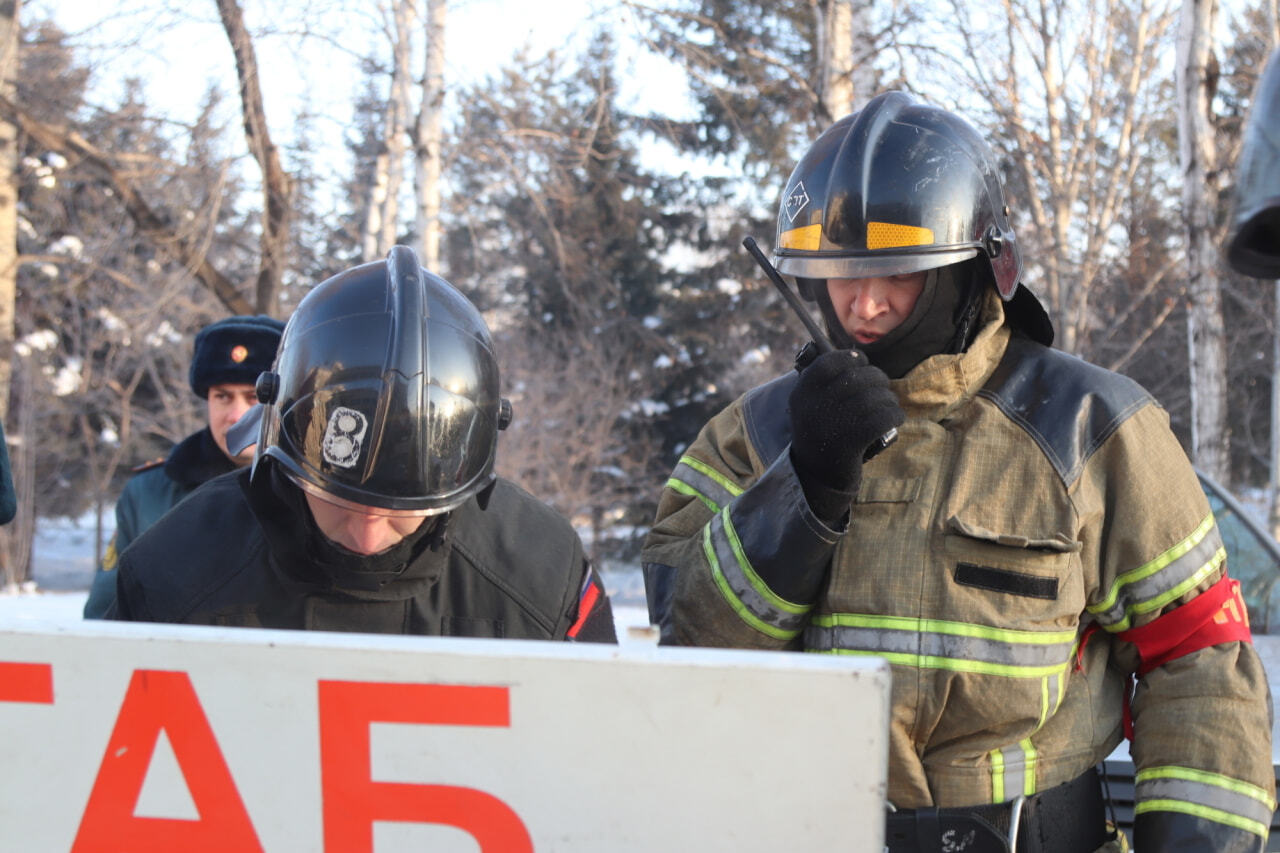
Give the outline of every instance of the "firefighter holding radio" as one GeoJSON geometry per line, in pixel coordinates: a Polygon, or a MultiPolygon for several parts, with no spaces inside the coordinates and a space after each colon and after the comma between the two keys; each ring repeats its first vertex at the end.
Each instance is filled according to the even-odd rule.
{"type": "Polygon", "coordinates": [[[1228,577],[1220,533],[1191,465],[1157,402],[1133,381],[1051,348],[1053,327],[1036,297],[1021,282],[1022,260],[991,149],[972,126],[955,114],[891,91],[826,129],[797,164],[783,192],[774,247],[775,265],[821,313],[831,346],[798,360],[797,369],[743,395],[705,425],[671,474],[643,552],[651,614],[668,644],[743,647],[883,657],[893,666],[886,849],[897,852],[951,849],[1056,853],[1124,849],[1109,823],[1096,766],[1129,734],[1136,770],[1136,849],[1262,851],[1275,805],[1267,679],[1251,641],[1239,586],[1228,577]]]}

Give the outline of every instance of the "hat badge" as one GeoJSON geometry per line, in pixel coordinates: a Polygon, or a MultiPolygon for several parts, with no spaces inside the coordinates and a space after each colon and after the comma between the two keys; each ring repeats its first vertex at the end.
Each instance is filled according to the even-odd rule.
{"type": "Polygon", "coordinates": [[[249,354],[247,347],[243,345],[235,345],[230,352],[230,357],[231,361],[238,364],[245,361],[249,354]]]}

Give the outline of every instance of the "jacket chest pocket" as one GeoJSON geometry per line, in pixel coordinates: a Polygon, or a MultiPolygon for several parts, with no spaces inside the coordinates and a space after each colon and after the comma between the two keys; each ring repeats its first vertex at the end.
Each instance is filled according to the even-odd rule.
{"type": "Polygon", "coordinates": [[[993,521],[953,515],[945,523],[944,549],[949,577],[954,592],[979,607],[989,607],[1006,620],[1011,616],[1033,622],[1057,621],[1062,617],[1078,617],[1084,606],[1082,581],[1073,567],[1077,566],[1081,543],[1069,534],[1056,529],[1012,531],[993,521]]]}

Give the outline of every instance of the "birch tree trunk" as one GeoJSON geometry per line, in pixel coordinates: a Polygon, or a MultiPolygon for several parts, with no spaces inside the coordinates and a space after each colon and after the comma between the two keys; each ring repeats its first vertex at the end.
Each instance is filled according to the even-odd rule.
{"type": "MultiPolygon", "coordinates": [[[[0,118],[0,423],[7,418],[10,392],[15,324],[14,320],[17,267],[17,208],[18,196],[16,124],[6,118],[0,118]]],[[[21,0],[0,1],[0,94],[12,101],[15,97],[15,79],[17,74],[21,0]]]]}
{"type": "Polygon", "coordinates": [[[871,0],[817,0],[813,6],[818,42],[816,46],[817,66],[815,70],[815,85],[827,122],[832,122],[852,112],[876,94],[876,79],[872,61],[876,51],[873,34],[871,0]]]}
{"type": "Polygon", "coordinates": [[[32,383],[30,376],[30,366],[20,362],[11,376],[10,396],[14,399],[13,413],[8,423],[16,426],[11,447],[10,458],[18,510],[15,520],[9,525],[0,528],[0,539],[3,543],[2,553],[7,559],[0,577],[5,583],[21,583],[30,578],[33,547],[36,525],[36,498],[35,491],[36,471],[36,406],[30,398],[32,383]]]}
{"type": "Polygon", "coordinates": [[[441,228],[440,224],[443,127],[442,118],[444,95],[446,0],[427,0],[425,24],[425,49],[424,72],[421,84],[421,101],[415,124],[414,139],[415,181],[415,220],[412,242],[418,249],[423,264],[432,272],[439,272],[441,228]]]}
{"type": "Polygon", "coordinates": [[[242,11],[236,0],[217,0],[220,16],[235,56],[242,103],[242,116],[247,145],[262,171],[264,201],[263,226],[260,242],[261,261],[255,287],[254,306],[257,313],[272,315],[277,308],[287,256],[292,198],[291,182],[281,163],[278,150],[271,139],[266,118],[254,46],[244,23],[242,11]]]}
{"type": "MultiPolygon", "coordinates": [[[[996,31],[976,4],[955,0],[950,4],[963,49],[938,56],[936,85],[964,87],[990,108],[991,139],[1018,194],[1015,219],[1029,218],[1031,227],[1017,226],[1025,242],[1028,283],[1042,297],[1057,330],[1055,346],[1087,357],[1086,344],[1111,336],[1111,317],[1101,316],[1092,306],[1116,250],[1115,235],[1123,227],[1151,137],[1165,106],[1160,73],[1176,21],[1173,12],[1157,0],[1085,0],[1072,4],[1003,0],[996,31]]],[[[1144,282],[1143,290],[1154,288],[1169,270],[1156,264],[1157,278],[1144,282]]]]}
{"type": "Polygon", "coordinates": [[[382,231],[382,222],[389,178],[389,159],[386,151],[383,147],[375,157],[371,178],[371,185],[366,203],[365,221],[362,234],[362,260],[366,262],[376,260],[379,256],[379,236],[382,231]]]}
{"type": "MultiPolygon", "coordinates": [[[[17,126],[7,119],[0,119],[0,424],[8,420],[15,327],[14,319],[17,267],[17,126]]],[[[30,538],[33,503],[29,488],[22,490],[14,476],[15,496],[18,500],[19,522],[26,523],[15,532],[12,526],[0,529],[0,587],[25,580],[29,573],[28,560],[15,559],[23,548],[14,546],[30,538]]],[[[18,59],[20,0],[0,3],[0,95],[13,100],[18,59]]],[[[18,439],[9,455],[11,478],[23,460],[22,435],[7,431],[6,435],[18,439]]]]}
{"type": "Polygon", "coordinates": [[[363,238],[363,258],[367,261],[381,259],[396,242],[399,213],[399,195],[403,180],[404,159],[407,147],[406,141],[412,46],[411,37],[413,21],[416,17],[415,0],[393,0],[389,13],[391,18],[389,36],[392,46],[393,66],[389,95],[384,113],[382,146],[375,161],[373,189],[371,193],[363,238]]]}
{"type": "Polygon", "coordinates": [[[854,98],[852,74],[853,56],[852,8],[849,0],[820,0],[815,9],[817,19],[815,29],[820,40],[817,47],[818,65],[816,72],[818,90],[827,121],[831,122],[852,112],[854,108],[854,98]]]}
{"type": "Polygon", "coordinates": [[[872,18],[872,0],[848,0],[849,7],[850,61],[849,75],[853,104],[858,105],[870,100],[877,92],[877,79],[872,62],[878,48],[873,35],[876,31],[872,18]]]}
{"type": "Polygon", "coordinates": [[[1183,171],[1182,214],[1187,239],[1188,289],[1188,313],[1187,328],[1191,381],[1192,459],[1201,470],[1224,484],[1230,484],[1229,453],[1230,434],[1226,414],[1226,348],[1213,220],[1216,203],[1216,155],[1210,111],[1212,107],[1208,70],[1211,60],[1211,42],[1216,16],[1216,0],[1184,0],[1181,12],[1176,66],[1180,163],[1183,171]]]}
{"type": "MultiPolygon", "coordinates": [[[[1269,498],[1270,507],[1268,524],[1272,537],[1280,539],[1280,280],[1274,282],[1273,335],[1271,396],[1269,498]]],[[[1267,2],[1268,20],[1272,22],[1270,41],[1272,51],[1280,42],[1280,10],[1276,0],[1267,2]]]]}
{"type": "Polygon", "coordinates": [[[1280,539],[1280,279],[1274,283],[1273,333],[1270,421],[1269,497],[1269,510],[1268,527],[1273,538],[1280,539]]]}

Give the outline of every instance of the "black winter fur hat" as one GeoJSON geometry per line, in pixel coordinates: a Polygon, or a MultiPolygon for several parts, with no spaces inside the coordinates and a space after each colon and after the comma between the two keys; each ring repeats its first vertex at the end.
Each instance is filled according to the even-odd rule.
{"type": "Polygon", "coordinates": [[[197,334],[189,374],[190,387],[199,398],[207,398],[209,386],[223,383],[254,384],[261,372],[270,370],[275,359],[285,323],[265,315],[251,316],[234,316],[212,323],[197,334]]]}

